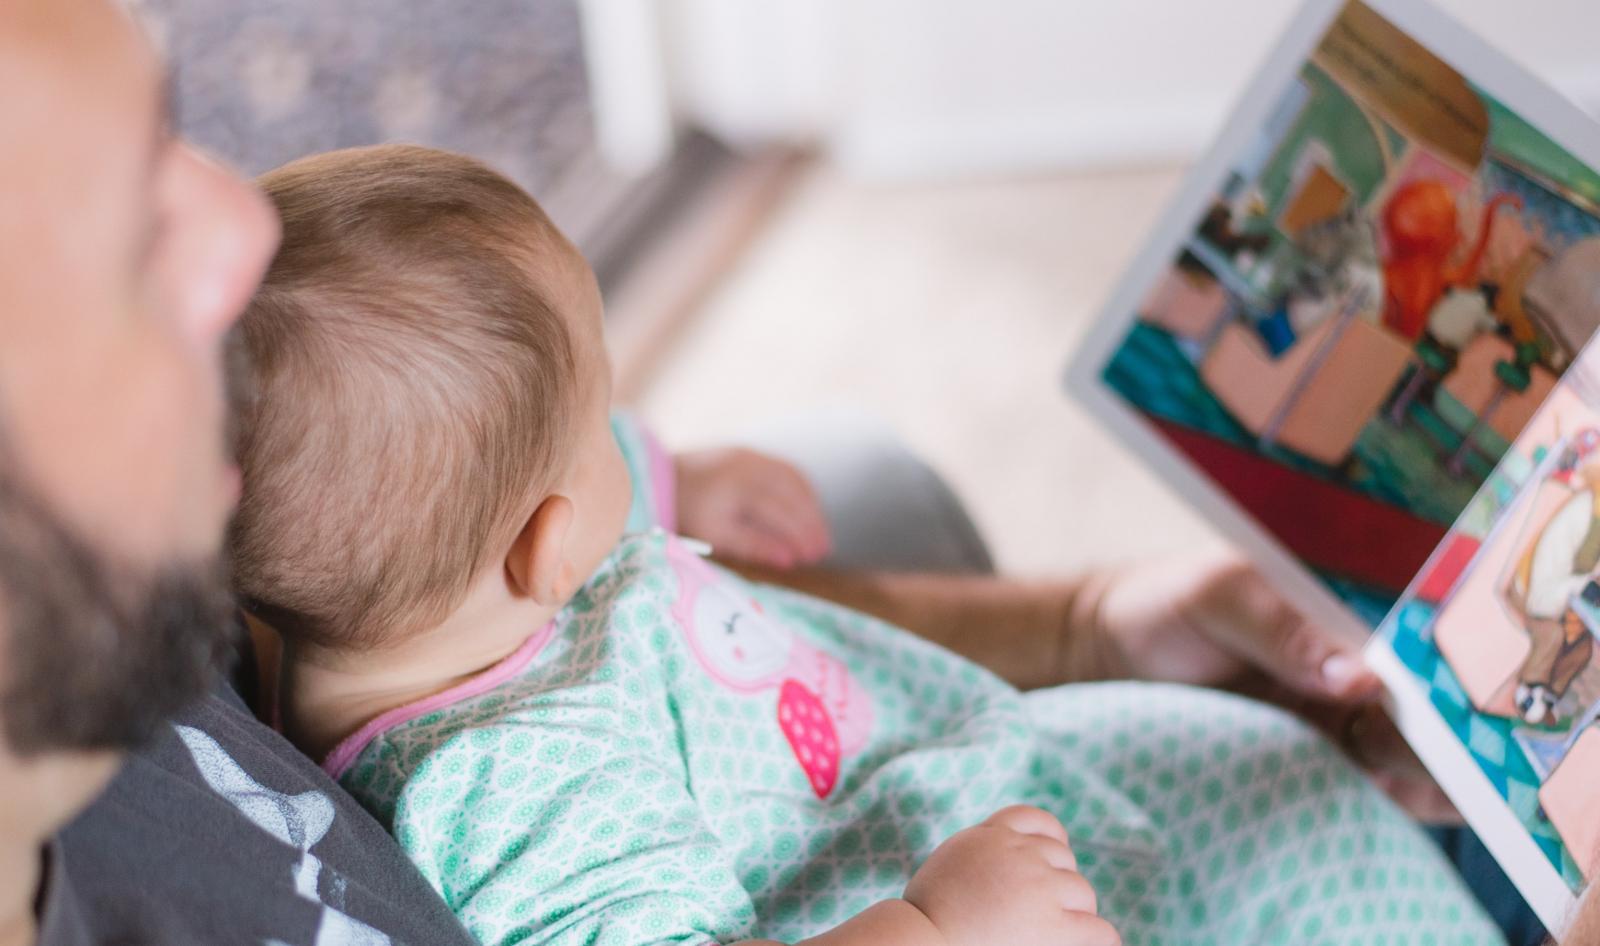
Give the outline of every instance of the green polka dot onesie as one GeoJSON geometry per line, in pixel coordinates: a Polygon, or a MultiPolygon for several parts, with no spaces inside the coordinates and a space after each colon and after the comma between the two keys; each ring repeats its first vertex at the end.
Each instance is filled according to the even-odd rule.
{"type": "MultiPolygon", "coordinates": [[[[336,749],[325,764],[387,827],[472,933],[486,944],[706,944],[764,937],[791,943],[834,927],[876,901],[899,896],[912,873],[942,840],[1011,803],[1035,804],[1060,816],[1104,913],[1131,946],[1242,946],[1246,944],[1499,944],[1504,942],[1428,839],[1320,738],[1284,713],[1227,695],[1155,684],[1083,684],[1023,695],[973,664],[872,618],[786,591],[747,584],[660,531],[626,538],[562,613],[505,661],[453,690],[379,717],[336,749]]],[[[649,465],[630,452],[637,483],[649,465]]]]}

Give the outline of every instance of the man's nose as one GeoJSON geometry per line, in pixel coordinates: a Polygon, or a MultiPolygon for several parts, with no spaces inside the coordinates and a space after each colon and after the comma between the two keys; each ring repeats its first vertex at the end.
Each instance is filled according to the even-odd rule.
{"type": "Polygon", "coordinates": [[[190,204],[184,211],[195,233],[183,267],[189,275],[188,296],[184,301],[185,322],[198,339],[208,343],[220,338],[235,323],[260,283],[282,236],[280,222],[272,205],[254,185],[186,144],[180,159],[186,163],[184,173],[191,176],[190,204]]]}

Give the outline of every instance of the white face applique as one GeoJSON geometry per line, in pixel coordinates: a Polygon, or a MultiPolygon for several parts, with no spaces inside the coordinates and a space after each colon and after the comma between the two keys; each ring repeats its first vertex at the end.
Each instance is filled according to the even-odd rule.
{"type": "Polygon", "coordinates": [[[745,686],[776,682],[773,678],[789,665],[794,646],[793,635],[776,622],[769,619],[748,599],[715,585],[705,585],[700,588],[694,602],[689,629],[696,651],[712,673],[726,683],[745,686]]]}

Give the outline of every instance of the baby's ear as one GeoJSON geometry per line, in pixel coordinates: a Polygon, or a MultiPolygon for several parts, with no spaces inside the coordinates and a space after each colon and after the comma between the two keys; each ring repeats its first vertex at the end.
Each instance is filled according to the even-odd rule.
{"type": "Polygon", "coordinates": [[[514,592],[545,606],[559,606],[575,591],[573,569],[565,552],[574,516],[574,506],[566,496],[552,494],[540,503],[513,542],[505,561],[507,577],[514,592]]]}

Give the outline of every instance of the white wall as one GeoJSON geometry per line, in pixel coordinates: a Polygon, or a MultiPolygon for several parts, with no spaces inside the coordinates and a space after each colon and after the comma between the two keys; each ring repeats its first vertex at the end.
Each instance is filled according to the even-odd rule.
{"type": "Polygon", "coordinates": [[[628,174],[643,174],[663,163],[671,154],[674,139],[673,108],[664,60],[667,47],[663,40],[664,24],[654,0],[580,0],[585,58],[589,77],[599,151],[613,169],[628,174]]]}
{"type": "MultiPolygon", "coordinates": [[[[1038,170],[1189,159],[1204,146],[1299,4],[1276,0],[686,0],[669,0],[669,63],[680,113],[737,140],[791,139],[819,143],[847,168],[868,175],[919,176],[1038,170]]],[[[1440,0],[1440,6],[1592,111],[1600,112],[1600,3],[1595,0],[1440,0]]]]}

